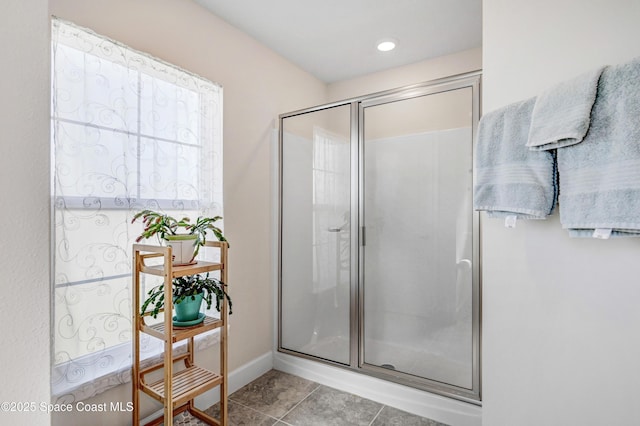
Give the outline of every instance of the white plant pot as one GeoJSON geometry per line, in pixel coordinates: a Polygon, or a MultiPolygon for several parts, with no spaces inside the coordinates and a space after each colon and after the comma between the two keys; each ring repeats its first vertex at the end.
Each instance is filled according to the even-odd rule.
{"type": "Polygon", "coordinates": [[[196,244],[197,236],[188,234],[186,235],[176,235],[166,236],[166,245],[172,247],[172,265],[175,266],[189,265],[194,263],[194,252],[196,248],[196,244]]]}

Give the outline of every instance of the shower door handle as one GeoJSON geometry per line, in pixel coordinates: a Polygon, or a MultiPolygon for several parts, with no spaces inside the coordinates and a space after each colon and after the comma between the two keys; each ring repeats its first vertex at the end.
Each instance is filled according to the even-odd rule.
{"type": "Polygon", "coordinates": [[[470,269],[472,268],[472,264],[471,260],[467,259],[462,259],[456,262],[456,266],[459,266],[466,269],[470,269]]]}
{"type": "Polygon", "coordinates": [[[340,227],[336,227],[334,228],[328,228],[328,232],[338,232],[342,231],[342,228],[340,227]]]}

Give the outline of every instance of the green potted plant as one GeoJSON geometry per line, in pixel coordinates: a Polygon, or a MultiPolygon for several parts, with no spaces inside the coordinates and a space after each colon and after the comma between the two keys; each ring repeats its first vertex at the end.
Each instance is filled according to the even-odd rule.
{"type": "MultiPolygon", "coordinates": [[[[226,284],[213,277],[210,277],[208,273],[204,276],[199,274],[174,278],[172,282],[172,294],[174,310],[173,324],[179,326],[190,326],[198,324],[204,320],[204,314],[200,312],[202,301],[206,302],[208,310],[212,305],[215,296],[215,309],[220,312],[221,304],[225,298],[231,315],[232,311],[232,301],[224,288],[226,284]]],[[[147,294],[147,298],[141,307],[141,314],[146,314],[149,306],[153,307],[148,313],[155,318],[164,306],[164,283],[150,290],[147,294]]]]}
{"type": "Polygon", "coordinates": [[[200,247],[206,242],[206,235],[209,230],[217,237],[219,241],[227,241],[218,227],[213,224],[222,218],[221,216],[209,217],[198,217],[194,223],[187,217],[178,220],[171,216],[159,213],[152,210],[143,210],[133,216],[132,223],[141,218],[145,227],[140,235],[135,241],[138,242],[145,238],[150,238],[156,235],[160,242],[165,241],[167,245],[172,247],[173,263],[175,266],[192,264],[199,251],[200,247]]]}

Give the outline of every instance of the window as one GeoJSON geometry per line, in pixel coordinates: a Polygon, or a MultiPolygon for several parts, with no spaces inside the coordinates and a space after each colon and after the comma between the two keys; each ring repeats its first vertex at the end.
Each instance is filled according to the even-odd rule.
{"type": "MultiPolygon", "coordinates": [[[[54,316],[54,395],[70,393],[79,384],[95,380],[105,372],[121,370],[130,366],[131,336],[131,246],[141,229],[141,224],[131,224],[131,218],[137,211],[147,208],[172,212],[177,216],[222,215],[222,88],[218,85],[90,31],[54,18],[52,30],[52,138],[53,176],[54,316]]],[[[157,284],[148,278],[144,285],[151,286],[157,284]]]]}

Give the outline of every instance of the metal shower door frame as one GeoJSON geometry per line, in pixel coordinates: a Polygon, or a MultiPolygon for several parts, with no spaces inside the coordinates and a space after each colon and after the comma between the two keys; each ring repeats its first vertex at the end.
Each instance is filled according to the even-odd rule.
{"type": "Polygon", "coordinates": [[[471,88],[472,116],[472,153],[475,146],[475,137],[480,114],[480,73],[472,73],[405,88],[392,92],[369,97],[358,103],[358,192],[358,219],[360,240],[358,247],[358,261],[354,264],[358,269],[358,333],[358,344],[357,363],[358,369],[367,374],[425,390],[476,404],[481,400],[480,377],[480,330],[481,315],[480,269],[479,216],[478,212],[472,212],[472,251],[473,255],[472,284],[472,387],[469,389],[373,365],[365,362],[364,344],[365,332],[364,285],[365,281],[363,239],[366,235],[364,229],[366,210],[364,205],[365,183],[365,145],[364,118],[365,108],[468,88],[471,88]]]}
{"type": "Polygon", "coordinates": [[[364,252],[362,248],[365,236],[363,227],[364,221],[364,111],[367,107],[466,88],[471,88],[472,106],[472,153],[475,149],[477,128],[480,116],[481,70],[367,95],[286,113],[279,116],[278,215],[278,259],[277,263],[278,291],[278,312],[277,337],[278,351],[391,381],[481,406],[481,317],[480,220],[478,212],[473,212],[472,225],[473,278],[472,301],[472,388],[468,389],[375,366],[364,363],[364,252]],[[282,192],[284,119],[345,105],[350,105],[350,163],[351,167],[350,280],[350,361],[349,365],[320,358],[284,348],[282,344],[282,259],[283,199],[282,192]]]}

